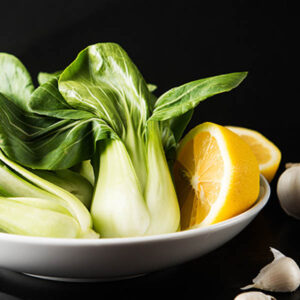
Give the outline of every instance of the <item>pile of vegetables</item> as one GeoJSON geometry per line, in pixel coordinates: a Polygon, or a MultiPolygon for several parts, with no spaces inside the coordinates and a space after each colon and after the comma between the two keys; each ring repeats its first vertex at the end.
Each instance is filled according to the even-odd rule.
{"type": "Polygon", "coordinates": [[[246,76],[247,72],[231,73],[193,81],[172,89],[157,98],[153,93],[155,86],[146,82],[137,68],[120,46],[113,43],[99,43],[85,48],[66,69],[50,74],[41,72],[38,77],[39,86],[35,87],[27,70],[17,58],[5,53],[0,53],[0,230],[9,233],[38,236],[80,238],[119,237],[140,236],[174,232],[180,229],[180,212],[171,174],[173,160],[177,145],[193,114],[193,110],[202,100],[220,93],[229,91],[239,85],[246,76]]]}

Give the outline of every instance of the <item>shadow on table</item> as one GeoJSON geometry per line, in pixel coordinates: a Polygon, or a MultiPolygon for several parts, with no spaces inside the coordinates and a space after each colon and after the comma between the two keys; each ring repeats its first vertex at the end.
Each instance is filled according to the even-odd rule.
{"type": "Polygon", "coordinates": [[[3,300],[21,300],[21,299],[10,295],[5,293],[0,292],[0,299],[3,300]]]}
{"type": "Polygon", "coordinates": [[[172,279],[177,277],[178,269],[179,268],[175,267],[159,272],[157,272],[132,279],[127,279],[118,281],[106,282],[77,283],[54,281],[36,278],[24,274],[13,272],[8,270],[0,269],[0,300],[23,300],[27,299],[34,300],[42,300],[77,299],[94,299],[97,294],[99,298],[107,295],[112,296],[121,292],[122,292],[122,298],[126,299],[126,295],[132,294],[134,290],[141,289],[149,289],[170,288],[172,279]],[[1,298],[1,292],[8,296],[1,298]]]}

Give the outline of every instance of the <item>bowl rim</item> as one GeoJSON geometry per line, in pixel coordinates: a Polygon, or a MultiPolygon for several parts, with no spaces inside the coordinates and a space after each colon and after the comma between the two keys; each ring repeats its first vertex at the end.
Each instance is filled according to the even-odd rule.
{"type": "Polygon", "coordinates": [[[0,232],[0,241],[6,241],[20,243],[45,245],[54,246],[90,246],[113,245],[131,244],[162,241],[177,239],[190,238],[197,235],[212,232],[219,229],[223,229],[249,218],[259,213],[267,203],[270,197],[271,191],[270,185],[264,176],[260,173],[260,187],[263,187],[264,191],[260,190],[260,194],[257,201],[246,211],[238,215],[218,223],[203,227],[195,228],[177,232],[137,237],[124,237],[92,239],[59,238],[41,237],[12,234],[0,232]]]}

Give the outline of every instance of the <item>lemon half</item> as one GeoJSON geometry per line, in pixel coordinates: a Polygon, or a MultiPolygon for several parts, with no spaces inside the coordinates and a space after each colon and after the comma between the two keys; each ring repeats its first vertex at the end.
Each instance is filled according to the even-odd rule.
{"type": "Polygon", "coordinates": [[[181,230],[197,227],[201,227],[220,222],[243,212],[253,205],[259,194],[259,176],[260,174],[258,162],[253,152],[248,144],[240,137],[227,128],[211,122],[205,122],[192,129],[183,139],[180,143],[177,153],[177,157],[174,166],[174,180],[181,211],[181,230]]]}

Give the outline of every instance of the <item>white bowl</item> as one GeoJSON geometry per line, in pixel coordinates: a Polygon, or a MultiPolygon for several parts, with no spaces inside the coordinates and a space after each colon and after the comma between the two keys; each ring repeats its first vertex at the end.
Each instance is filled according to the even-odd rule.
{"type": "Polygon", "coordinates": [[[174,266],[194,259],[210,252],[219,247],[234,237],[246,227],[262,209],[269,199],[270,193],[270,187],[265,178],[261,176],[260,195],[255,205],[245,212],[228,220],[203,228],[193,229],[174,233],[143,237],[99,239],[97,240],[75,239],[43,238],[0,233],[0,267],[34,276],[50,279],[68,281],[103,281],[114,280],[132,277],[174,266]]]}

